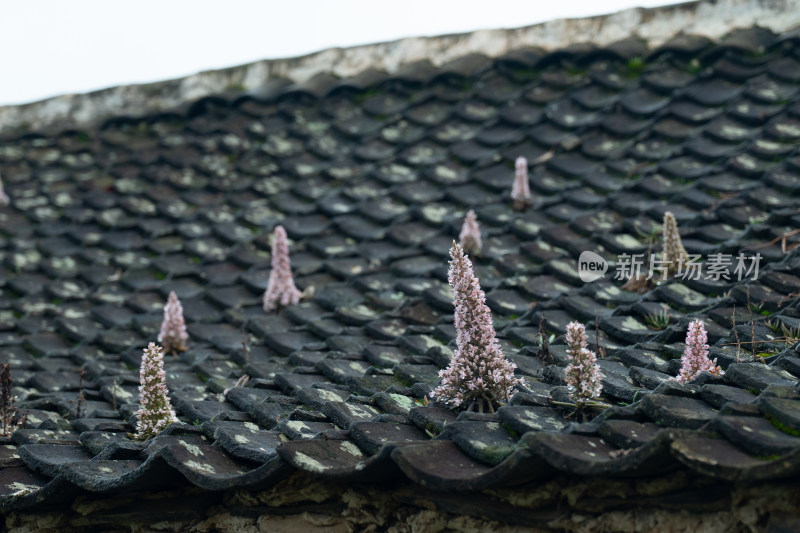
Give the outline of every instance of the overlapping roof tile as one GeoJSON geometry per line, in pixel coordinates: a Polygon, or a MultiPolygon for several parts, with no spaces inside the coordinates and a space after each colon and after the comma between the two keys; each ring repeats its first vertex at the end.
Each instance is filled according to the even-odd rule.
{"type": "Polygon", "coordinates": [[[561,472],[585,476],[645,477],[684,467],[712,478],[752,481],[796,476],[800,465],[800,279],[798,156],[800,44],[796,32],[780,35],[754,28],[734,32],[717,43],[683,34],[652,51],[636,38],[605,47],[577,46],[556,51],[519,49],[494,60],[476,53],[441,66],[413,63],[393,75],[371,70],[349,80],[321,74],[300,85],[276,80],[262,90],[204,98],[185,108],[144,117],[117,117],[96,128],[8,135],[0,143],[0,170],[12,205],[0,209],[0,349],[11,365],[18,407],[29,419],[0,449],[0,490],[4,509],[30,507],[84,490],[99,493],[189,484],[211,490],[270,486],[293,468],[335,480],[368,481],[401,475],[434,490],[478,490],[547,478],[561,472]],[[503,349],[527,383],[493,415],[454,411],[426,400],[449,358],[455,334],[445,260],[465,214],[474,207],[484,236],[483,255],[473,258],[503,349]],[[658,229],[665,211],[674,212],[689,254],[761,254],[758,276],[675,279],[638,293],[614,277],[620,254],[658,253],[658,229]],[[172,289],[182,299],[190,338],[188,351],[166,358],[167,385],[181,422],[147,443],[133,442],[140,350],[157,336],[163,303],[172,289]],[[591,422],[579,423],[563,408],[566,324],[574,319],[588,324],[590,344],[602,344],[603,399],[612,405],[591,422]],[[312,295],[299,304],[265,315],[260,300],[269,276],[270,232],[279,223],[288,232],[296,286],[312,295]],[[703,376],[685,385],[674,381],[689,319],[704,319],[723,377],[703,376]],[[532,209],[512,211],[510,191],[517,156],[531,160],[532,209]],[[576,260],[582,251],[595,251],[611,263],[604,279],[584,284],[576,260]],[[553,335],[550,359],[539,357],[539,325],[543,317],[553,335]],[[247,373],[250,383],[221,394],[247,373]]]}

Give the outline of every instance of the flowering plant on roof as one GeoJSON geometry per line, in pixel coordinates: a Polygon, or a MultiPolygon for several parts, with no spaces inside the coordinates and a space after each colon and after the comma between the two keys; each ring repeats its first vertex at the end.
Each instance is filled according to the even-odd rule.
{"type": "Polygon", "coordinates": [[[664,213],[663,226],[663,244],[662,261],[666,263],[669,274],[673,275],[681,270],[688,259],[688,255],[682,244],[681,238],[677,226],[677,222],[672,212],[668,211],[664,213]]]}
{"type": "Polygon", "coordinates": [[[158,340],[162,345],[165,352],[171,352],[175,356],[177,351],[185,351],[188,349],[185,344],[188,339],[188,335],[183,314],[183,308],[181,303],[174,291],[170,291],[167,302],[164,308],[164,314],[158,340]]]}
{"type": "Polygon", "coordinates": [[[590,400],[599,396],[602,390],[601,374],[595,353],[588,349],[588,344],[584,324],[574,321],[567,325],[566,341],[568,346],[567,353],[569,362],[566,368],[566,380],[570,397],[579,408],[583,406],[590,400]]]}
{"type": "Polygon", "coordinates": [[[525,157],[521,156],[516,159],[515,168],[515,178],[512,187],[511,196],[513,203],[513,209],[517,211],[523,211],[531,205],[531,198],[528,175],[528,163],[525,157]]]}
{"type": "Polygon", "coordinates": [[[699,320],[694,320],[689,324],[685,344],[685,350],[681,360],[681,366],[679,374],[674,380],[683,383],[688,382],[695,378],[704,371],[719,376],[725,374],[717,364],[717,359],[710,360],[709,355],[709,347],[707,343],[707,333],[703,321],[699,320]]]}
{"type": "Polygon", "coordinates": [[[10,199],[6,193],[5,193],[3,185],[2,176],[0,176],[0,205],[4,206],[8,206],[10,203],[10,199]]]}
{"type": "Polygon", "coordinates": [[[282,226],[278,225],[274,230],[272,247],[271,270],[266,291],[263,297],[263,308],[265,312],[272,312],[280,306],[294,305],[298,303],[302,294],[296,287],[292,275],[288,247],[288,241],[286,231],[282,226]]]}
{"type": "Polygon", "coordinates": [[[482,246],[482,242],[480,230],[474,210],[469,210],[464,219],[459,237],[459,243],[466,254],[472,255],[476,255],[480,253],[482,246]]]}
{"type": "Polygon", "coordinates": [[[163,352],[161,347],[152,342],[144,349],[140,369],[140,407],[136,414],[137,424],[135,439],[146,440],[155,436],[170,424],[177,421],[176,414],[171,405],[166,384],[166,378],[163,366],[163,352]]]}
{"type": "Polygon", "coordinates": [[[455,310],[454,324],[457,331],[456,349],[448,367],[440,371],[441,384],[431,393],[432,397],[456,407],[465,406],[471,410],[476,409],[482,412],[484,407],[493,412],[495,407],[508,401],[513,387],[524,381],[514,376],[515,364],[505,358],[497,340],[490,311],[485,302],[485,295],[474,273],[472,264],[460,245],[454,242],[450,251],[451,260],[448,278],[452,290],[455,310]]]}

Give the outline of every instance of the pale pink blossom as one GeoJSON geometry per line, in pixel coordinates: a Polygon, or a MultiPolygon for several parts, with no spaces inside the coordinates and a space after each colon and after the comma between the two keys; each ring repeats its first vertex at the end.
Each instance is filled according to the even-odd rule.
{"type": "Polygon", "coordinates": [[[718,359],[710,360],[709,355],[709,347],[707,343],[707,333],[703,321],[699,320],[694,320],[689,325],[686,338],[684,354],[681,359],[681,368],[678,376],[672,379],[684,383],[691,381],[703,372],[708,372],[714,375],[720,376],[725,373],[716,365],[718,359]]]}
{"type": "Polygon", "coordinates": [[[459,242],[465,253],[472,255],[476,255],[480,253],[482,246],[482,242],[480,230],[474,210],[469,210],[464,219],[459,237],[459,242]]]}
{"type": "Polygon", "coordinates": [[[174,354],[178,351],[185,351],[188,349],[185,344],[188,339],[188,334],[186,328],[182,305],[175,292],[171,291],[164,309],[163,319],[159,335],[158,340],[162,345],[165,352],[170,352],[174,354]]]}
{"type": "Polygon", "coordinates": [[[10,199],[6,193],[5,194],[2,178],[2,176],[0,176],[0,205],[4,206],[8,206],[10,203],[10,199]]]}
{"type": "Polygon", "coordinates": [[[163,352],[161,347],[152,342],[144,349],[140,368],[140,409],[136,412],[137,426],[135,438],[145,440],[152,438],[170,424],[177,421],[176,414],[171,405],[166,384],[166,377],[163,367],[163,352]]]}
{"type": "Polygon", "coordinates": [[[453,242],[448,278],[453,295],[455,311],[454,324],[457,332],[455,352],[448,367],[440,371],[441,383],[430,395],[435,398],[454,407],[465,406],[471,409],[476,407],[482,411],[484,406],[493,411],[494,407],[508,401],[514,385],[524,381],[514,376],[515,364],[505,358],[496,337],[490,310],[485,303],[485,295],[474,273],[472,262],[464,254],[460,245],[453,242]]]}
{"type": "Polygon", "coordinates": [[[266,291],[263,297],[263,308],[265,312],[272,312],[280,306],[285,306],[297,304],[303,294],[296,287],[292,275],[288,247],[288,243],[286,231],[281,225],[275,226],[272,247],[271,270],[266,291]]]}
{"type": "Polygon", "coordinates": [[[570,397],[576,405],[581,406],[593,398],[598,398],[602,390],[601,373],[597,361],[596,354],[589,349],[584,326],[578,322],[572,322],[567,325],[566,341],[568,346],[567,353],[569,362],[565,370],[568,389],[570,397]]]}
{"type": "Polygon", "coordinates": [[[513,203],[513,209],[517,211],[524,211],[532,204],[529,184],[527,159],[521,156],[516,159],[515,168],[515,177],[512,188],[511,195],[513,203]]]}

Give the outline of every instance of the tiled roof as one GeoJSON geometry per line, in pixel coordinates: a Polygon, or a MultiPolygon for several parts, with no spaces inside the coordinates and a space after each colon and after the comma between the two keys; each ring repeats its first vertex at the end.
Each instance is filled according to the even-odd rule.
{"type": "Polygon", "coordinates": [[[170,112],[139,118],[117,117],[96,128],[5,137],[0,145],[0,170],[12,205],[0,209],[0,350],[11,363],[17,404],[28,420],[3,446],[0,485],[3,509],[36,508],[80,489],[100,493],[185,483],[212,490],[269,486],[293,468],[327,479],[366,481],[402,475],[433,490],[476,490],[544,479],[561,472],[585,476],[650,476],[679,468],[726,480],[762,480],[796,476],[800,468],[800,345],[774,341],[800,329],[800,254],[797,235],[780,238],[800,226],[800,97],[800,42],[797,31],[780,35],[757,27],[735,31],[717,43],[683,34],[653,50],[635,38],[604,47],[582,45],[551,52],[523,48],[494,59],[472,54],[437,68],[425,63],[409,65],[392,76],[373,70],[347,80],[321,75],[304,84],[273,83],[254,94],[220,94],[170,112]],[[422,401],[449,360],[454,334],[451,299],[446,282],[448,248],[469,208],[475,209],[483,234],[483,253],[474,262],[504,350],[528,385],[494,414],[459,412],[422,401]],[[671,280],[641,293],[622,289],[613,265],[619,253],[647,253],[666,210],[674,212],[688,253],[762,254],[758,279],[671,280]],[[167,294],[173,290],[182,298],[189,334],[189,350],[166,358],[167,384],[181,422],[149,442],[131,441],[142,348],[157,337],[167,294]],[[551,400],[564,400],[565,327],[572,319],[582,321],[605,348],[602,399],[613,406],[581,424],[551,400]],[[279,223],[288,231],[293,269],[299,289],[314,287],[314,296],[274,314],[264,314],[260,300],[267,284],[271,229],[279,223]],[[704,376],[686,385],[674,382],[689,318],[704,319],[723,377],[704,376]],[[532,209],[515,213],[509,197],[516,157],[531,160],[532,209]],[[593,251],[613,262],[604,279],[583,284],[576,270],[580,252],[593,251]],[[538,326],[543,315],[556,338],[548,361],[538,357],[538,326]],[[657,331],[647,323],[666,309],[670,325],[657,331]],[[749,349],[730,346],[753,341],[764,362],[753,363],[749,349]],[[251,381],[220,397],[244,373],[251,381]]]}

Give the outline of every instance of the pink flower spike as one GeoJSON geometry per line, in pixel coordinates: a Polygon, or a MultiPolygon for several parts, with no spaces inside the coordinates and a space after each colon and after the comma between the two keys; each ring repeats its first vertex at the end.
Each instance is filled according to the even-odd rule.
{"type": "Polygon", "coordinates": [[[136,414],[137,424],[136,439],[145,440],[152,438],[170,424],[178,421],[176,414],[171,405],[166,384],[166,377],[163,367],[163,352],[161,347],[152,342],[144,349],[140,369],[140,407],[136,414]]]}
{"type": "Polygon", "coordinates": [[[175,292],[171,291],[168,296],[168,300],[164,308],[164,315],[159,335],[158,340],[162,345],[165,352],[170,352],[177,356],[176,351],[185,351],[188,349],[185,344],[188,339],[188,335],[183,314],[183,308],[175,292]]]}
{"type": "Polygon", "coordinates": [[[2,176],[0,176],[0,205],[4,206],[8,206],[10,203],[10,199],[6,193],[5,193],[3,185],[2,176]]]}
{"type": "Polygon", "coordinates": [[[271,270],[268,285],[263,297],[263,308],[266,313],[274,311],[280,306],[285,306],[297,304],[303,294],[296,287],[292,275],[288,247],[288,241],[286,231],[281,225],[275,226],[272,247],[271,270]]]}
{"type": "Polygon", "coordinates": [[[566,380],[570,396],[577,406],[581,406],[591,399],[599,396],[602,391],[602,378],[595,353],[589,350],[584,325],[577,322],[572,322],[567,325],[566,341],[568,346],[567,353],[569,363],[566,368],[566,380]]]}
{"type": "Polygon", "coordinates": [[[430,395],[454,407],[464,406],[470,409],[477,407],[482,412],[484,405],[492,412],[495,407],[509,400],[514,385],[524,383],[523,379],[514,377],[515,364],[505,358],[496,337],[490,310],[485,302],[485,295],[474,272],[472,263],[459,244],[454,242],[450,251],[451,262],[448,277],[454,300],[454,324],[457,331],[456,349],[448,367],[439,372],[441,383],[430,395]]]}
{"type": "Polygon", "coordinates": [[[469,210],[464,219],[459,237],[460,244],[466,254],[472,255],[476,255],[480,253],[482,246],[482,241],[479,227],[474,210],[469,210]]]}
{"type": "Polygon", "coordinates": [[[517,211],[524,211],[532,204],[529,184],[527,159],[521,156],[516,159],[515,170],[515,177],[512,188],[511,196],[513,203],[513,209],[517,211]]]}
{"type": "Polygon", "coordinates": [[[686,383],[694,379],[703,372],[708,372],[714,375],[720,376],[725,373],[717,365],[717,359],[709,360],[709,347],[707,343],[707,333],[703,321],[699,320],[695,320],[689,324],[686,338],[684,354],[681,359],[681,368],[678,376],[672,379],[682,383],[686,383]]]}

